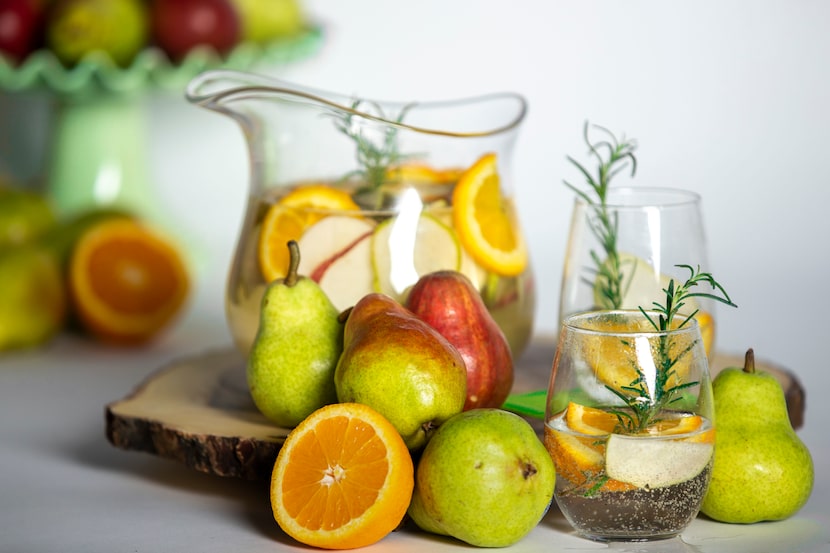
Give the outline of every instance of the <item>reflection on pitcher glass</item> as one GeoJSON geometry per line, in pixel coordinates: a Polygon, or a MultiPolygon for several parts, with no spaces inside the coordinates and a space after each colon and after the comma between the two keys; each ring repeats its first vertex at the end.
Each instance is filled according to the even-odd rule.
{"type": "Polygon", "coordinates": [[[659,317],[658,312],[624,311],[587,312],[564,319],[551,374],[546,404],[545,444],[556,465],[555,499],[562,513],[580,535],[595,540],[641,541],[668,538],[679,534],[697,515],[710,479],[714,447],[713,401],[709,371],[700,330],[694,318],[675,320],[666,331],[657,330],[652,321],[659,317]]]}
{"type": "Polygon", "coordinates": [[[287,240],[297,240],[300,248],[299,273],[317,281],[338,309],[345,310],[368,292],[383,292],[403,302],[410,287],[425,273],[444,269],[459,270],[471,280],[510,343],[514,356],[520,355],[531,335],[535,309],[535,289],[531,264],[516,211],[511,165],[512,148],[526,112],[526,100],[517,94],[503,93],[447,102],[395,103],[349,98],[251,74],[228,71],[210,71],[194,79],[187,88],[188,101],[233,118],[243,129],[250,156],[250,177],[247,206],[227,284],[226,316],[239,351],[248,352],[258,326],[261,297],[268,283],[285,275],[288,265],[287,240]]]}

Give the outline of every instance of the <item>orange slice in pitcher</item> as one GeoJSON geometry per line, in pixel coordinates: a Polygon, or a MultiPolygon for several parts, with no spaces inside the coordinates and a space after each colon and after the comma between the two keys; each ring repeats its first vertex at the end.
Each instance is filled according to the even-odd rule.
{"type": "Polygon", "coordinates": [[[347,192],[324,184],[309,184],[295,189],[269,208],[263,220],[258,246],[258,256],[261,272],[267,283],[287,275],[289,260],[287,244],[289,240],[298,240],[306,229],[332,212],[341,210],[352,211],[359,210],[359,206],[355,203],[347,192]]]}
{"type": "Polygon", "coordinates": [[[521,274],[527,266],[528,256],[527,248],[512,209],[502,194],[495,154],[490,153],[483,156],[462,174],[453,192],[453,219],[455,228],[464,247],[481,266],[499,275],[514,276],[521,274]]]}
{"type": "Polygon", "coordinates": [[[406,513],[414,487],[414,466],[408,449],[394,426],[375,410],[365,405],[353,403],[340,403],[326,406],[312,413],[289,434],[279,452],[273,470],[270,488],[271,505],[275,519],[284,531],[299,542],[316,547],[331,549],[348,549],[366,546],[379,541],[398,526],[406,513]]]}

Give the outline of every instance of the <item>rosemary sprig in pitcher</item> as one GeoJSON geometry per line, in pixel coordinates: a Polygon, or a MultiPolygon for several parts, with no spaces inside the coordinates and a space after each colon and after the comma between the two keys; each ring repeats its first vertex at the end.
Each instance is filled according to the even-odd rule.
{"type": "Polygon", "coordinates": [[[714,278],[711,273],[701,272],[699,267],[695,268],[689,265],[676,265],[687,270],[691,273],[686,281],[678,284],[673,278],[664,290],[665,296],[665,304],[654,302],[649,313],[643,306],[638,307],[655,331],[662,333],[657,348],[657,372],[652,392],[647,386],[646,376],[636,364],[637,378],[627,386],[623,386],[620,390],[607,386],[609,390],[622,399],[630,411],[618,410],[614,411],[626,432],[635,433],[643,431],[656,421],[660,412],[674,402],[680,399],[682,390],[698,385],[698,381],[670,383],[675,375],[677,362],[695,346],[694,342],[684,347],[677,352],[673,352],[672,336],[665,334],[670,330],[682,328],[697,315],[698,308],[689,314],[680,315],[684,318],[675,326],[675,318],[687,301],[693,298],[703,298],[713,300],[732,307],[736,307],[725,290],[714,278]],[[708,283],[713,291],[699,291],[695,288],[701,283],[708,283]]]}
{"type": "Polygon", "coordinates": [[[606,128],[595,125],[591,126],[586,122],[584,129],[584,139],[589,148],[589,153],[598,163],[596,176],[569,155],[566,159],[582,173],[590,187],[588,192],[573,185],[567,181],[562,181],[592,208],[596,217],[589,219],[589,225],[603,248],[605,261],[596,250],[591,250],[590,254],[596,266],[597,276],[596,283],[597,289],[606,304],[598,307],[618,310],[622,305],[624,272],[617,250],[618,221],[616,215],[609,212],[607,198],[611,179],[630,165],[632,177],[636,171],[636,159],[634,155],[636,144],[633,140],[618,139],[606,128]],[[592,127],[608,137],[592,143],[589,134],[592,127]],[[594,198],[589,192],[593,192],[594,198]]]}
{"type": "MultiPolygon", "coordinates": [[[[366,183],[358,192],[367,192],[376,191],[387,181],[389,169],[408,157],[400,153],[398,147],[398,128],[393,124],[379,124],[373,127],[369,127],[362,121],[356,121],[359,117],[356,113],[348,111],[339,115],[335,120],[335,124],[338,130],[355,142],[357,160],[359,168],[345,175],[344,180],[359,175],[366,183]],[[381,134],[376,138],[368,136],[365,131],[370,128],[378,129],[381,134]]],[[[408,110],[412,108],[415,104],[410,104],[403,107],[399,114],[393,119],[393,123],[401,123],[408,110]]],[[[380,106],[374,103],[369,103],[371,108],[375,111],[378,117],[386,120],[386,116],[380,106]]],[[[359,110],[364,102],[363,100],[354,100],[351,106],[352,110],[359,110]]]]}

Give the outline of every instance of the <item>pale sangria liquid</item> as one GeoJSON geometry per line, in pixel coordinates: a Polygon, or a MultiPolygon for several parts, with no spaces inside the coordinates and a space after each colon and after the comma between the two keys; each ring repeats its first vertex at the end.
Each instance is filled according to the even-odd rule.
{"type": "Polygon", "coordinates": [[[660,414],[657,420],[672,421],[692,416],[700,423],[695,430],[687,433],[662,435],[658,432],[633,435],[618,434],[588,435],[573,431],[567,424],[563,411],[547,421],[544,431],[544,442],[554,461],[557,473],[555,492],[556,503],[565,517],[581,535],[599,541],[640,541],[674,537],[696,517],[709,484],[714,450],[714,429],[710,421],[697,415],[668,411],[660,414]]]}
{"type": "MultiPolygon", "coordinates": [[[[331,254],[329,258],[341,263],[339,278],[327,280],[325,276],[318,282],[339,310],[344,310],[367,293],[387,290],[399,265],[409,270],[402,282],[399,278],[395,298],[403,301],[408,287],[424,272],[441,269],[457,270],[466,275],[480,293],[488,309],[506,336],[515,358],[523,351],[531,336],[535,307],[535,289],[530,261],[520,275],[504,276],[483,268],[460,241],[453,222],[452,191],[455,183],[398,183],[379,206],[363,200],[358,192],[361,184],[338,181],[324,184],[349,191],[360,211],[293,208],[301,218],[313,211],[318,223],[329,217],[347,217],[360,220],[371,231],[365,242],[350,245],[349,252],[337,253],[343,247],[334,232],[317,233],[305,227],[306,242],[300,237],[301,275],[319,277],[320,270],[304,263],[304,249],[316,259],[331,254]],[[397,203],[403,190],[418,190],[419,201],[414,217],[410,209],[406,216],[397,203]],[[380,250],[392,253],[393,260],[378,260],[380,250]],[[390,240],[392,234],[409,235],[395,245],[390,240]],[[457,256],[447,256],[452,244],[457,244],[457,256]],[[378,241],[388,241],[386,247],[380,249],[378,241]]],[[[268,283],[262,272],[259,247],[265,218],[270,208],[296,188],[288,186],[271,189],[261,196],[251,198],[236,251],[238,258],[232,265],[226,296],[226,316],[234,340],[240,352],[247,353],[253,343],[259,324],[261,300],[268,283]]],[[[505,198],[505,208],[516,233],[521,232],[512,198],[505,198]]]]}

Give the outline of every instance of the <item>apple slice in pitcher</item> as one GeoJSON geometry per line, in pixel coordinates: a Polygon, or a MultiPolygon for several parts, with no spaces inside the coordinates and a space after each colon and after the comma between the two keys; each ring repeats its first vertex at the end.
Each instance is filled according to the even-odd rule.
{"type": "Polygon", "coordinates": [[[370,241],[375,225],[369,220],[357,217],[334,215],[322,219],[307,229],[298,241],[301,255],[298,273],[309,277],[321,286],[335,306],[341,310],[351,306],[358,299],[370,291],[372,279],[370,267],[370,241]]]}
{"type": "Polygon", "coordinates": [[[373,290],[388,295],[401,302],[410,287],[415,284],[421,275],[441,270],[450,270],[459,271],[461,266],[461,248],[453,230],[428,213],[420,213],[417,218],[412,218],[400,216],[385,220],[377,226],[371,238],[371,262],[373,290]]]}

